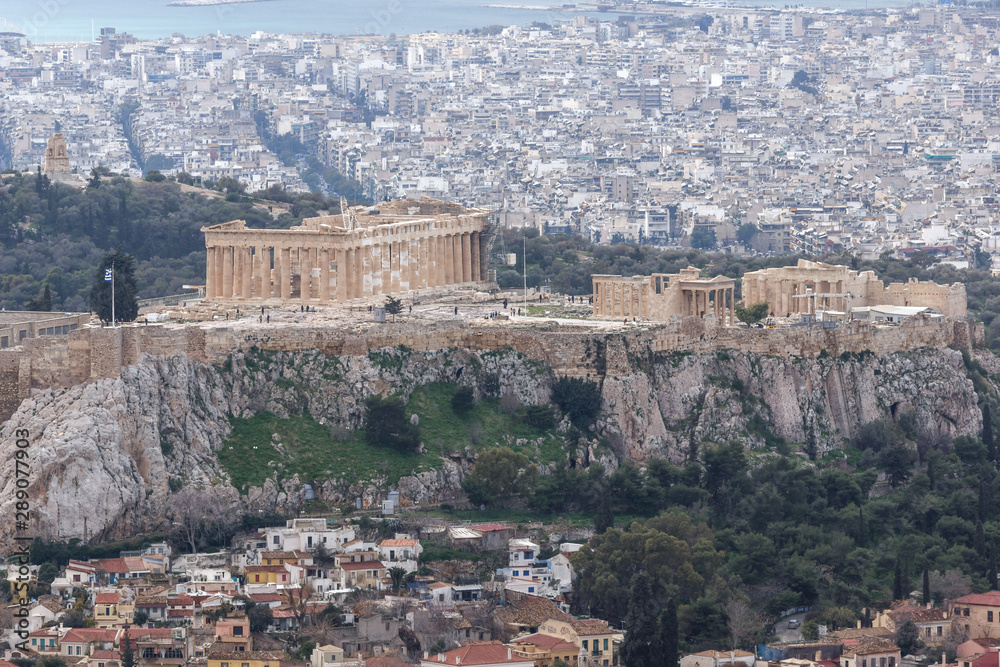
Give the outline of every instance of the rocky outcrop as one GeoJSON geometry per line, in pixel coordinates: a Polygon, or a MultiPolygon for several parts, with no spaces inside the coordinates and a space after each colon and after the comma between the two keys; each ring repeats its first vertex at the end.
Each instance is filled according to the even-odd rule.
{"type": "MultiPolygon", "coordinates": [[[[0,430],[0,460],[13,461],[18,430],[28,430],[31,473],[29,492],[35,532],[50,538],[116,539],[169,527],[168,507],[178,482],[210,490],[217,502],[235,511],[293,511],[305,497],[299,479],[269,480],[241,495],[231,484],[216,455],[231,430],[230,417],[249,417],[266,410],[282,417],[307,413],[320,423],[351,429],[361,426],[363,400],[374,393],[409,395],[415,387],[434,382],[456,382],[474,387],[478,394],[514,394],[524,404],[547,402],[553,375],[549,369],[511,350],[476,352],[458,349],[418,352],[395,346],[359,356],[335,356],[314,352],[234,351],[222,366],[203,365],[184,356],[144,357],[120,376],[62,390],[39,392],[25,400],[0,430]]],[[[979,433],[981,419],[971,381],[966,377],[961,355],[950,350],[920,350],[879,357],[869,354],[811,359],[773,357],[722,351],[710,354],[635,353],[623,349],[616,352],[603,383],[603,412],[592,438],[602,437],[615,448],[614,456],[591,449],[590,458],[613,468],[622,457],[642,461],[656,455],[683,461],[693,442],[739,441],[749,448],[761,448],[779,437],[818,453],[843,446],[866,421],[913,412],[918,429],[952,435],[979,433]]],[[[413,502],[440,501],[460,496],[460,481],[473,462],[470,453],[456,453],[435,469],[403,477],[395,487],[413,502]]],[[[361,496],[366,503],[376,503],[385,489],[385,479],[360,480],[331,479],[313,488],[322,499],[339,504],[361,496]]],[[[0,493],[0,524],[9,532],[15,514],[15,479],[6,474],[0,493]]],[[[10,532],[0,535],[9,544],[10,532]]]]}
{"type": "Polygon", "coordinates": [[[981,418],[972,381],[966,377],[961,354],[951,349],[925,350],[897,353],[880,358],[870,354],[791,359],[720,351],[712,355],[656,354],[651,362],[640,364],[631,375],[605,379],[603,392],[605,417],[601,429],[621,434],[619,455],[640,461],[656,455],[682,460],[694,441],[737,441],[756,449],[777,438],[803,445],[806,450],[817,454],[844,447],[866,422],[913,413],[918,431],[950,436],[979,433],[981,418]]]}
{"type": "MultiPolygon", "coordinates": [[[[305,496],[298,478],[278,482],[273,478],[241,495],[230,483],[216,456],[231,428],[229,417],[249,417],[266,410],[280,416],[309,414],[320,423],[347,428],[361,427],[363,399],[375,393],[408,395],[415,387],[434,382],[455,382],[473,386],[478,393],[509,393],[530,404],[548,401],[549,376],[538,365],[513,351],[474,353],[457,349],[415,354],[405,348],[386,348],[361,357],[337,357],[314,352],[295,353],[255,350],[234,353],[222,367],[199,364],[182,355],[167,357],[143,357],[139,364],[123,369],[121,379],[104,379],[66,390],[42,391],[24,401],[0,431],[0,456],[12,462],[19,430],[29,432],[31,476],[29,491],[34,530],[49,538],[107,539],[129,536],[170,526],[164,509],[169,506],[172,481],[205,488],[236,511],[294,511],[305,496]]],[[[461,493],[462,464],[445,460],[439,469],[403,477],[398,486],[403,496],[416,502],[449,499],[461,493]]],[[[376,502],[384,491],[385,479],[353,481],[332,479],[316,490],[321,498],[336,504],[361,497],[367,505],[376,502]]],[[[0,492],[0,526],[13,526],[16,487],[12,476],[6,476],[0,492]]],[[[9,543],[10,533],[0,535],[9,543]]]]}

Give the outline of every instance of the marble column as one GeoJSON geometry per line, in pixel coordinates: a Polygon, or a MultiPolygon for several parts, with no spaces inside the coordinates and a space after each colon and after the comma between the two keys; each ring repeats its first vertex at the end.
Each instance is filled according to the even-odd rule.
{"type": "Polygon", "coordinates": [[[462,280],[466,284],[472,281],[472,266],[471,243],[471,234],[464,232],[461,236],[461,252],[462,280]]]}
{"type": "Polygon", "coordinates": [[[240,249],[243,260],[242,263],[242,287],[241,285],[242,298],[247,300],[252,298],[252,282],[253,272],[251,247],[244,247],[240,249]]]}
{"type": "Polygon", "coordinates": [[[455,274],[455,263],[454,242],[452,236],[443,237],[444,247],[444,284],[450,285],[456,283],[455,274]]]}
{"type": "Polygon", "coordinates": [[[223,249],[223,267],[222,296],[225,298],[232,298],[233,294],[233,246],[225,246],[223,249]]]}
{"type": "Polygon", "coordinates": [[[300,299],[304,301],[308,301],[312,299],[312,248],[299,248],[299,255],[300,277],[300,299]]]}
{"type": "Polygon", "coordinates": [[[243,282],[243,272],[244,270],[242,248],[238,247],[234,247],[233,252],[234,256],[233,277],[233,298],[243,298],[242,290],[243,282]]]}
{"type": "Polygon", "coordinates": [[[395,241],[390,244],[390,283],[389,292],[394,294],[400,292],[403,281],[402,272],[403,268],[402,257],[402,245],[399,241],[395,241]]]}
{"type": "Polygon", "coordinates": [[[330,262],[329,257],[330,250],[322,247],[319,251],[319,298],[322,303],[328,303],[330,300],[330,278],[329,266],[330,262]]]}
{"type": "Polygon", "coordinates": [[[384,262],[388,257],[387,249],[380,243],[377,243],[370,247],[370,251],[371,259],[369,271],[371,275],[371,292],[365,292],[374,295],[382,294],[387,283],[385,276],[384,262]]]}
{"type": "Polygon", "coordinates": [[[205,295],[207,299],[213,299],[217,297],[216,290],[215,270],[214,269],[216,248],[213,246],[206,247],[206,288],[205,295]]]}
{"type": "Polygon", "coordinates": [[[391,240],[385,239],[381,245],[381,260],[380,264],[381,278],[381,294],[389,294],[392,290],[392,254],[395,250],[392,246],[391,240]]]}
{"type": "Polygon", "coordinates": [[[472,281],[479,282],[483,279],[481,269],[480,246],[479,232],[474,232],[470,235],[471,249],[472,271],[472,281]]]}
{"type": "Polygon", "coordinates": [[[270,248],[265,246],[257,246],[255,263],[256,261],[255,285],[257,298],[266,299],[270,297],[270,248]]]}
{"type": "Polygon", "coordinates": [[[287,301],[291,299],[291,249],[287,247],[280,248],[281,264],[279,276],[280,288],[280,297],[283,301],[287,301]]]}
{"type": "Polygon", "coordinates": [[[343,282],[343,300],[350,300],[354,298],[355,294],[355,264],[356,260],[354,248],[348,248],[343,251],[345,260],[344,266],[342,270],[338,269],[338,283],[343,282]]]}
{"type": "Polygon", "coordinates": [[[355,265],[356,294],[358,298],[369,296],[371,293],[372,282],[371,269],[371,246],[363,245],[358,247],[355,265]]]}

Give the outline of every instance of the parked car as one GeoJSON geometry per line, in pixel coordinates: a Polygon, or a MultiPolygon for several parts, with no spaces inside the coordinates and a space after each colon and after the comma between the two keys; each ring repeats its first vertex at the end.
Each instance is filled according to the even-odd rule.
{"type": "Polygon", "coordinates": [[[788,623],[788,628],[791,629],[796,629],[800,627],[801,623],[801,621],[797,619],[791,619],[788,623]]]}

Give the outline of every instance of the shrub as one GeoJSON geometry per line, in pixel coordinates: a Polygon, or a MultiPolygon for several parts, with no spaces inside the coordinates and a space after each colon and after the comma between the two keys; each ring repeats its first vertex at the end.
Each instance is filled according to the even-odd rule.
{"type": "Polygon", "coordinates": [[[462,487],[475,505],[501,502],[518,495],[527,495],[532,491],[537,481],[538,474],[537,469],[526,455],[514,451],[508,447],[499,447],[486,450],[479,454],[472,471],[462,482],[462,487]]]}
{"type": "Polygon", "coordinates": [[[547,405],[534,405],[524,407],[523,419],[526,423],[540,430],[548,430],[554,428],[555,424],[555,418],[551,406],[547,405]]]}
{"type": "Polygon", "coordinates": [[[592,423],[601,408],[601,394],[597,383],[580,378],[569,378],[564,376],[558,379],[551,390],[552,399],[570,418],[577,426],[585,427],[592,423]]]}
{"type": "Polygon", "coordinates": [[[474,394],[471,387],[464,386],[460,386],[451,399],[451,406],[454,412],[460,416],[466,415],[475,405],[474,394]]]}
{"type": "Polygon", "coordinates": [[[366,398],[364,407],[365,417],[365,442],[371,446],[387,446],[402,450],[407,449],[417,449],[419,445],[419,428],[410,422],[406,416],[405,405],[401,398],[395,397],[383,398],[377,394],[366,398]]]}
{"type": "Polygon", "coordinates": [[[520,402],[516,395],[509,393],[504,393],[500,399],[500,407],[506,414],[511,415],[520,407],[520,402]]]}

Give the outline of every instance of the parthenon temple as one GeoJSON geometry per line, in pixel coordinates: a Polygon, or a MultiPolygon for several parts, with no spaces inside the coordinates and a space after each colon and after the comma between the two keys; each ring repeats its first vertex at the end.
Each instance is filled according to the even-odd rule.
{"type": "Polygon", "coordinates": [[[486,273],[488,211],[425,199],[389,202],[373,207],[348,207],[339,215],[310,218],[289,230],[248,229],[242,219],[203,228],[207,249],[206,298],[210,300],[245,301],[270,300],[328,303],[373,296],[404,293],[412,290],[482,282],[486,273]]]}
{"type": "Polygon", "coordinates": [[[735,324],[734,305],[734,295],[735,283],[732,279],[719,276],[710,279],[702,278],[697,268],[689,267],[676,274],[654,274],[650,276],[627,277],[610,275],[593,275],[593,316],[601,318],[640,318],[656,321],[667,321],[674,316],[692,316],[704,318],[711,314],[720,324],[728,326],[735,324]]]}

